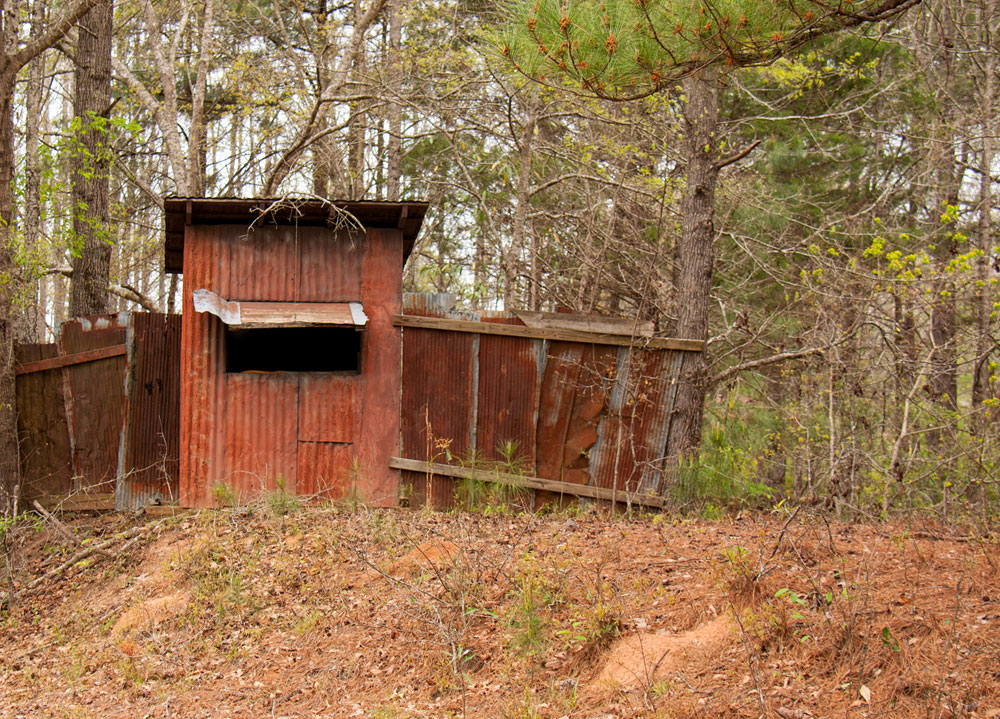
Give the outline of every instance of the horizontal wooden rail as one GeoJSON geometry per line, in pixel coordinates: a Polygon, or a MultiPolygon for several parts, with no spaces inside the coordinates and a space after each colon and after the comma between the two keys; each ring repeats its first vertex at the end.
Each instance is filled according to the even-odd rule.
{"type": "Polygon", "coordinates": [[[20,375],[65,367],[125,355],[126,349],[125,345],[114,345],[108,347],[45,359],[27,363],[16,367],[15,374],[20,375]]]}
{"type": "Polygon", "coordinates": [[[472,333],[521,337],[525,338],[624,346],[632,346],[649,349],[661,349],[691,351],[699,352],[704,350],[704,342],[697,340],[674,338],[653,338],[557,328],[534,328],[526,326],[411,315],[394,315],[393,322],[394,326],[472,333]]]}
{"type": "Polygon", "coordinates": [[[496,483],[582,497],[592,498],[662,508],[666,500],[659,496],[615,490],[529,476],[523,476],[482,468],[469,468],[397,457],[391,457],[389,463],[390,468],[432,474],[454,478],[496,483]]]}

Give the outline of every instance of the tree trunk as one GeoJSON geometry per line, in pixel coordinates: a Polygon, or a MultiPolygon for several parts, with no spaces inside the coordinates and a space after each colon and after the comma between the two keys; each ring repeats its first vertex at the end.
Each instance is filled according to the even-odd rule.
{"type": "MultiPolygon", "coordinates": [[[[516,192],[516,204],[513,217],[511,246],[504,263],[504,285],[503,292],[504,308],[509,311],[520,304],[515,296],[516,290],[516,280],[520,268],[529,228],[529,212],[531,196],[531,177],[538,106],[536,92],[532,89],[527,102],[527,116],[520,135],[518,161],[518,178],[516,192]]],[[[536,257],[531,257],[531,282],[535,280],[536,257]]],[[[535,287],[531,286],[528,291],[534,296],[535,287]]]]}
{"type": "Polygon", "coordinates": [[[388,71],[390,90],[388,117],[387,165],[386,174],[386,199],[390,201],[399,201],[402,170],[402,107],[401,103],[402,85],[401,44],[401,0],[391,0],[386,6],[389,28],[389,36],[388,71]]]}
{"type": "Polygon", "coordinates": [[[991,2],[988,11],[984,8],[979,30],[984,34],[982,46],[987,48],[984,64],[984,78],[980,103],[980,133],[982,137],[979,159],[980,180],[979,193],[979,210],[977,232],[977,247],[982,253],[977,262],[976,293],[976,356],[973,368],[972,407],[977,408],[992,395],[989,378],[991,374],[990,365],[992,342],[990,338],[992,303],[990,283],[993,248],[991,224],[992,198],[992,173],[996,135],[995,104],[995,77],[997,69],[996,50],[991,47],[989,27],[996,14],[996,2],[991,2]]]}
{"type": "MultiPolygon", "coordinates": [[[[684,130],[683,148],[687,162],[686,189],[681,205],[682,225],[676,251],[674,284],[677,300],[677,322],[673,332],[679,337],[705,341],[708,337],[708,318],[713,271],[715,230],[714,225],[715,195],[719,170],[715,150],[718,121],[718,89],[709,75],[701,74],[690,78],[684,82],[686,101],[683,108],[684,130]]],[[[707,362],[704,353],[687,352],[683,355],[679,388],[671,421],[666,450],[668,467],[677,465],[685,456],[697,451],[700,444],[704,404],[707,387],[707,362]]]]}
{"type": "Polygon", "coordinates": [[[15,266],[12,250],[12,228],[9,223],[13,213],[13,199],[11,189],[13,174],[13,151],[14,145],[12,107],[16,72],[6,71],[0,74],[0,277],[8,278],[0,283],[0,516],[17,511],[14,501],[18,493],[19,477],[19,451],[16,418],[15,389],[13,305],[15,266]]]}
{"type": "MultiPolygon", "coordinates": [[[[949,411],[957,410],[957,373],[955,339],[956,327],[955,287],[948,274],[944,269],[959,252],[952,238],[955,229],[950,225],[942,225],[939,219],[949,205],[958,205],[959,179],[956,170],[954,129],[955,109],[947,95],[942,94],[942,104],[931,137],[929,178],[934,182],[933,200],[928,219],[931,235],[937,248],[935,253],[942,279],[934,287],[930,332],[933,351],[928,382],[928,388],[932,401],[949,411]]],[[[943,91],[953,86],[955,29],[950,9],[943,6],[940,21],[934,24],[933,34],[939,62],[938,78],[943,91]]],[[[940,433],[936,430],[928,433],[928,441],[934,446],[940,442],[940,433]]]]}
{"type": "Polygon", "coordinates": [[[73,258],[70,311],[72,317],[110,312],[111,305],[109,292],[112,239],[110,235],[109,192],[110,151],[107,145],[107,123],[110,107],[111,54],[113,9],[111,0],[106,0],[94,6],[80,21],[76,58],[74,113],[78,127],[72,165],[73,226],[78,255],[73,258]]]}
{"type": "MultiPolygon", "coordinates": [[[[41,240],[41,184],[42,178],[40,156],[40,127],[42,119],[44,56],[40,55],[28,63],[25,91],[25,191],[23,237],[26,248],[35,248],[41,240]]],[[[44,289],[47,278],[39,278],[36,283],[35,293],[38,301],[34,306],[24,307],[17,339],[22,342],[39,342],[44,334],[44,289]]],[[[32,35],[38,35],[42,28],[44,7],[43,0],[35,0],[31,3],[30,22],[32,35]]]]}

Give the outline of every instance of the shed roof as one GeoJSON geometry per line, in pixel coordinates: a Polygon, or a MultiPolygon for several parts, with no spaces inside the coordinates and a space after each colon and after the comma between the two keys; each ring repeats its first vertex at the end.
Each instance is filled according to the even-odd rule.
{"type": "Polygon", "coordinates": [[[183,267],[184,229],[186,225],[253,224],[264,227],[268,224],[335,227],[344,224],[349,226],[352,218],[366,228],[397,228],[402,230],[404,243],[404,258],[409,256],[428,207],[426,202],[336,201],[317,199],[271,198],[223,198],[169,197],[164,201],[165,217],[165,246],[164,265],[166,272],[181,273],[183,267]]]}

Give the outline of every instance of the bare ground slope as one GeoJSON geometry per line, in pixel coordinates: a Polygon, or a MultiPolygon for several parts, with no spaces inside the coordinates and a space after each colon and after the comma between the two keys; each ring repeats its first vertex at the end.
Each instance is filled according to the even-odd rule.
{"type": "MultiPolygon", "coordinates": [[[[656,518],[547,517],[310,508],[279,515],[261,508],[206,512],[158,522],[125,550],[119,542],[40,583],[0,616],[0,716],[5,717],[653,717],[1000,717],[1000,559],[997,542],[925,527],[836,525],[784,515],[707,524],[656,518]]],[[[16,590],[81,549],[46,527],[22,534],[13,579],[16,590]]],[[[142,522],[114,515],[68,518],[73,533],[101,542],[142,522]]]]}

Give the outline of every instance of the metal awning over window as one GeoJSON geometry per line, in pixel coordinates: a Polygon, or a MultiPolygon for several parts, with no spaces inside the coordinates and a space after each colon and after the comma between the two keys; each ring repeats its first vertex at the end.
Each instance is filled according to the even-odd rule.
{"type": "Polygon", "coordinates": [[[194,308],[196,312],[208,312],[218,317],[229,326],[249,329],[267,327],[305,327],[326,325],[364,327],[368,320],[361,303],[283,302],[233,301],[227,300],[206,289],[198,289],[193,292],[194,308]]]}

